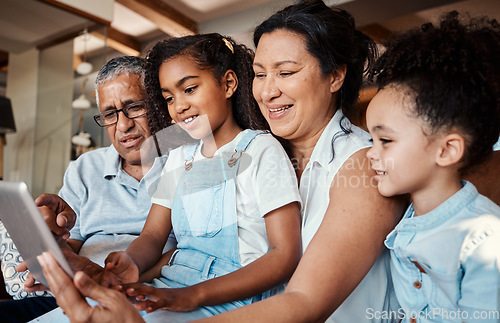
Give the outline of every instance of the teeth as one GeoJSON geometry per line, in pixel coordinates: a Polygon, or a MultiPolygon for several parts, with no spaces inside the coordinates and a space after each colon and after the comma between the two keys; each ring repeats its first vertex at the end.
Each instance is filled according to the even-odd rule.
{"type": "Polygon", "coordinates": [[[187,124],[188,123],[194,120],[197,116],[193,116],[187,119],[183,120],[183,122],[187,124]]]}
{"type": "Polygon", "coordinates": [[[283,111],[291,107],[293,105],[289,105],[284,107],[273,109],[269,109],[270,112],[276,112],[283,111]]]}
{"type": "Polygon", "coordinates": [[[387,173],[388,172],[380,171],[376,171],[377,175],[386,175],[387,173]]]}

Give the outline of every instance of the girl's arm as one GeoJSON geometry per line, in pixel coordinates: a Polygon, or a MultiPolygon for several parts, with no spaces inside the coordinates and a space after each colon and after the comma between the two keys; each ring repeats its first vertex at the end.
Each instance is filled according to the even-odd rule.
{"type": "Polygon", "coordinates": [[[151,208],[144,226],[139,237],[130,244],[126,251],[132,258],[138,267],[140,273],[142,273],[156,264],[161,257],[165,244],[172,229],[171,218],[171,210],[163,206],[154,203],[151,208]]]}
{"type": "Polygon", "coordinates": [[[170,260],[172,256],[176,249],[174,248],[173,248],[162,255],[158,262],[152,267],[150,268],[146,271],[140,274],[139,281],[147,283],[152,281],[155,278],[159,278],[161,275],[161,269],[170,262],[170,260]]]}
{"type": "MultiPolygon", "coordinates": [[[[384,248],[383,242],[386,236],[398,222],[406,206],[406,200],[382,197],[371,181],[374,173],[369,167],[369,161],[366,157],[366,150],[361,150],[350,157],[335,176],[342,178],[358,177],[360,183],[367,184],[355,186],[330,187],[330,204],[320,227],[305,252],[284,293],[238,309],[221,314],[207,320],[244,322],[267,321],[277,322],[304,321],[323,321],[331,315],[356,287],[368,272],[384,248]]],[[[349,183],[350,181],[338,181],[334,179],[332,183],[349,183]]]]}
{"type": "MultiPolygon", "coordinates": [[[[105,269],[110,271],[114,274],[119,277],[122,282],[134,282],[138,280],[138,276],[156,264],[161,257],[163,249],[172,228],[171,221],[171,210],[158,204],[153,204],[151,208],[141,234],[129,246],[125,252],[114,252],[109,255],[106,260],[105,269]]],[[[113,278],[105,276],[102,281],[113,281],[113,278]]]]}
{"type": "Polygon", "coordinates": [[[220,304],[257,295],[279,284],[284,283],[291,277],[299,261],[302,252],[300,234],[301,227],[299,206],[297,202],[293,202],[267,213],[264,217],[268,241],[270,250],[265,254],[251,263],[232,273],[194,285],[192,295],[197,298],[199,306],[207,306],[220,304]]]}
{"type": "Polygon", "coordinates": [[[279,284],[287,281],[291,276],[300,258],[301,252],[300,225],[300,216],[298,203],[293,202],[270,212],[264,216],[270,250],[264,255],[240,269],[226,275],[205,281],[195,285],[183,288],[163,290],[163,296],[155,290],[135,284],[129,285],[131,289],[126,291],[131,296],[144,295],[153,300],[155,304],[147,303],[135,306],[139,309],[151,311],[159,307],[175,311],[188,311],[203,306],[217,305],[232,301],[243,299],[257,295],[279,284]]]}

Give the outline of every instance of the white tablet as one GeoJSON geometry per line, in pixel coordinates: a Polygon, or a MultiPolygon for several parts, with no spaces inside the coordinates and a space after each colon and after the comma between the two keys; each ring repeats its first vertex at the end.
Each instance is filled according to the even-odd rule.
{"type": "Polygon", "coordinates": [[[36,257],[46,251],[50,251],[63,269],[67,272],[70,277],[74,277],[69,265],[63,255],[52,233],[46,224],[32,198],[25,183],[21,182],[8,182],[0,181],[0,218],[11,238],[35,279],[46,286],[48,285],[36,257]]]}

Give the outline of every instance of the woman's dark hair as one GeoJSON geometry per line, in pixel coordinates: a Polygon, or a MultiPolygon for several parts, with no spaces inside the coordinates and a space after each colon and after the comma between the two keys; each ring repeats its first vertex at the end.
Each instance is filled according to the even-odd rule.
{"type": "Polygon", "coordinates": [[[165,101],[161,93],[159,81],[159,70],[161,65],[168,60],[183,55],[190,56],[200,69],[210,70],[217,81],[221,82],[223,77],[228,70],[233,70],[238,78],[238,86],[232,97],[233,116],[240,127],[244,129],[268,129],[267,123],[259,110],[252,93],[252,84],[254,75],[252,66],[253,60],[253,52],[245,46],[234,42],[231,38],[214,33],[167,39],[156,44],[146,57],[147,63],[144,81],[148,99],[148,121],[152,135],[172,124],[172,119],[169,114],[165,101]]]}
{"type": "Polygon", "coordinates": [[[329,8],[320,0],[308,1],[304,0],[287,7],[275,13],[256,28],[254,32],[254,43],[257,48],[261,36],[279,29],[286,30],[301,35],[305,38],[307,51],[318,59],[323,76],[327,75],[342,65],[346,65],[346,76],[337,99],[336,108],[341,108],[347,113],[357,100],[360,88],[363,82],[363,74],[375,59],[376,47],[372,39],[356,29],[354,19],[347,11],[337,8],[329,8]]]}
{"type": "Polygon", "coordinates": [[[397,39],[387,44],[387,50],[376,63],[370,77],[376,78],[380,89],[392,84],[406,87],[414,98],[416,104],[409,108],[410,112],[421,118],[428,126],[432,134],[456,129],[465,137],[466,147],[460,170],[464,173],[469,168],[482,162],[492,153],[492,147],[498,139],[500,130],[500,25],[495,21],[484,17],[473,19],[463,25],[459,20],[457,11],[444,14],[438,27],[429,23],[400,35],[397,39]]]}

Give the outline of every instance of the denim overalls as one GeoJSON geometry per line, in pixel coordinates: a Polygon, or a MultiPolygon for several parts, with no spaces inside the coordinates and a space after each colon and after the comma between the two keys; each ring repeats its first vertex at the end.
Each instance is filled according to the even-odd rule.
{"type": "MultiPolygon", "coordinates": [[[[172,224],[178,243],[177,249],[174,253],[168,265],[162,268],[160,281],[170,288],[176,288],[194,285],[203,281],[230,273],[242,267],[239,258],[238,233],[236,205],[235,197],[236,193],[235,181],[239,167],[239,159],[255,137],[264,132],[258,131],[248,131],[237,144],[235,152],[230,156],[219,156],[192,162],[199,145],[184,146],[185,169],[179,181],[172,206],[172,224]]],[[[251,303],[253,298],[204,308],[215,314],[251,303]]],[[[163,287],[155,281],[155,287],[163,287]]]]}

